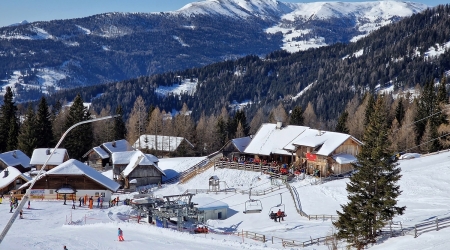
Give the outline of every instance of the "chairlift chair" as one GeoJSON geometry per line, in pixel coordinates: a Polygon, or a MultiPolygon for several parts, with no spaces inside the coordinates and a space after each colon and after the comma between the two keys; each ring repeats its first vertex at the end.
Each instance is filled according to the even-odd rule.
{"type": "MultiPolygon", "coordinates": [[[[285,204],[283,204],[282,199],[282,193],[280,193],[280,203],[270,208],[270,209],[268,214],[270,218],[270,216],[273,211],[273,209],[276,209],[277,208],[281,210],[284,215],[283,217],[286,217],[287,216],[285,212],[285,204]]],[[[278,211],[275,211],[275,215],[276,213],[278,211]]]]}
{"type": "Polygon", "coordinates": [[[263,208],[262,203],[260,200],[251,198],[251,190],[250,188],[249,195],[249,200],[245,202],[245,210],[242,212],[246,214],[255,213],[261,213],[263,208]]]}

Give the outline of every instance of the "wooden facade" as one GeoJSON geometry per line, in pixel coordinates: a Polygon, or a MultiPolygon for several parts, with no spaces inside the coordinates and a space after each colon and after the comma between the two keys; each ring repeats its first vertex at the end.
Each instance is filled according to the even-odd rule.
{"type": "MultiPolygon", "coordinates": [[[[24,184],[28,182],[29,181],[23,178],[19,175],[15,180],[8,185],[0,189],[0,194],[7,194],[11,191],[17,190],[18,189],[24,184]]],[[[25,190],[22,191],[25,192],[25,190]]]]}
{"type": "Polygon", "coordinates": [[[109,157],[104,159],[94,150],[90,150],[86,156],[85,154],[85,158],[87,158],[87,164],[97,170],[103,170],[106,166],[107,164],[111,165],[110,159],[112,159],[109,157]]]}
{"type": "Polygon", "coordinates": [[[162,174],[157,168],[152,165],[140,165],[136,166],[132,172],[128,176],[124,176],[121,174],[125,168],[128,166],[124,164],[116,164],[113,168],[113,175],[120,184],[125,188],[130,188],[130,181],[134,179],[136,180],[135,186],[143,186],[151,184],[158,184],[162,183],[162,174]]]}
{"type": "Polygon", "coordinates": [[[314,174],[316,170],[320,170],[320,176],[323,177],[328,176],[332,174],[340,174],[348,172],[353,170],[353,165],[349,163],[340,164],[333,159],[333,156],[339,154],[346,154],[351,155],[356,157],[361,149],[361,145],[354,140],[350,137],[334,150],[330,155],[326,156],[321,155],[317,155],[313,147],[302,146],[298,146],[295,154],[296,156],[295,166],[299,168],[304,168],[308,174],[314,174]]]}

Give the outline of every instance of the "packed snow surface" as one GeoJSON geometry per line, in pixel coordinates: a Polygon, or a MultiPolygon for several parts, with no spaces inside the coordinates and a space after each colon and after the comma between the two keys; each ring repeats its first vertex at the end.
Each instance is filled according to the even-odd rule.
{"type": "MultiPolygon", "coordinates": [[[[264,234],[268,241],[264,243],[228,234],[218,234],[196,235],[155,227],[142,221],[138,224],[130,215],[135,215],[128,205],[102,209],[96,208],[90,210],[85,207],[77,207],[74,211],[68,206],[62,205],[63,201],[31,201],[31,210],[24,209],[24,219],[17,219],[2,244],[3,249],[61,249],[64,244],[70,249],[146,249],[150,244],[155,250],[178,249],[282,249],[281,241],[275,237],[272,245],[272,236],[299,241],[305,241],[330,234],[333,229],[330,220],[309,220],[297,214],[294,207],[294,202],[283,184],[271,182],[267,175],[257,172],[210,168],[184,184],[165,185],[161,188],[153,191],[156,196],[180,194],[187,190],[208,189],[208,181],[211,176],[218,176],[222,188],[230,191],[222,194],[208,193],[200,193],[195,196],[199,198],[210,198],[229,204],[228,218],[224,220],[210,220],[206,223],[211,230],[230,233],[244,230],[264,234]],[[253,188],[251,198],[260,200],[264,208],[261,214],[244,214],[245,203],[250,195],[238,193],[253,188]],[[268,213],[283,207],[287,215],[285,221],[275,222],[269,219],[268,213]],[[116,240],[118,226],[124,231],[124,243],[116,240]],[[270,189],[274,190],[258,197],[255,193],[270,189]],[[283,206],[277,206],[282,202],[283,206]]],[[[402,192],[398,199],[400,206],[407,206],[404,215],[395,217],[393,222],[402,222],[403,228],[410,228],[418,223],[448,216],[450,209],[450,151],[432,155],[423,155],[418,158],[403,160],[399,160],[399,166],[402,170],[402,177],[399,182],[402,192]]],[[[308,176],[304,179],[294,180],[291,184],[299,193],[303,210],[309,215],[320,214],[335,215],[341,204],[345,204],[347,200],[346,185],[348,178],[315,185],[316,179],[308,176]]],[[[426,249],[441,250],[448,249],[447,243],[450,238],[450,227],[425,233],[416,238],[408,233],[404,236],[385,239],[370,249],[426,249]]],[[[0,219],[0,227],[4,227],[9,218],[9,207],[7,198],[0,206],[0,212],[4,215],[0,219]]],[[[323,245],[313,245],[304,249],[329,249],[323,245]]],[[[132,198],[132,194],[120,195],[120,200],[132,198]]],[[[179,166],[182,160],[172,159],[172,165],[179,166]]],[[[164,158],[159,162],[163,166],[164,158]]]]}

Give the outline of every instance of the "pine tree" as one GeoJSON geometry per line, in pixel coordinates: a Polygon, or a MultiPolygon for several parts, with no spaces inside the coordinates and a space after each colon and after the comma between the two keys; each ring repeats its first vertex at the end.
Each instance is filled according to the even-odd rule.
{"type": "Polygon", "coordinates": [[[292,125],[296,125],[301,126],[304,124],[303,111],[301,107],[302,106],[295,106],[293,110],[292,111],[289,121],[289,124],[292,125]]]}
{"type": "MultiPolygon", "coordinates": [[[[90,123],[86,124],[80,125],[71,130],[67,135],[63,143],[68,152],[70,157],[78,160],[82,160],[82,156],[92,148],[93,138],[93,134],[92,125],[90,123]]],[[[90,114],[86,107],[83,104],[80,93],[75,98],[72,105],[69,109],[67,119],[64,127],[66,131],[69,128],[73,125],[79,122],[84,121],[91,119],[90,114]]]]}
{"type": "Polygon", "coordinates": [[[368,93],[365,98],[366,99],[367,97],[367,103],[365,111],[365,115],[364,123],[365,127],[368,123],[372,113],[374,109],[375,100],[373,95],[369,93],[368,93]]]}
{"type": "Polygon", "coordinates": [[[397,105],[395,111],[395,117],[400,126],[401,126],[406,112],[404,107],[403,102],[404,102],[403,97],[400,97],[397,105]]]}
{"type": "Polygon", "coordinates": [[[396,166],[391,160],[391,153],[388,149],[390,145],[388,139],[388,129],[384,104],[382,98],[378,98],[376,102],[372,113],[368,120],[367,127],[364,134],[364,143],[360,152],[357,157],[358,161],[357,167],[358,171],[351,177],[346,189],[347,189],[349,202],[342,206],[342,212],[338,211],[339,219],[333,223],[338,230],[337,236],[341,239],[344,239],[358,249],[362,249],[366,246],[370,244],[376,243],[378,233],[381,228],[396,215],[402,215],[406,207],[398,207],[396,199],[401,193],[400,188],[397,183],[401,176],[400,173],[401,169],[396,166]]]}
{"type": "Polygon", "coordinates": [[[51,114],[49,110],[47,102],[45,96],[40,99],[36,116],[37,143],[36,147],[39,148],[49,148],[53,146],[54,144],[53,130],[52,129],[51,114]]]}
{"type": "Polygon", "coordinates": [[[125,123],[123,119],[123,112],[122,107],[120,104],[116,109],[116,115],[120,115],[114,118],[114,127],[113,131],[114,135],[113,134],[114,140],[120,140],[126,138],[126,136],[127,132],[125,123]]]}
{"type": "Polygon", "coordinates": [[[441,104],[448,104],[449,102],[448,93],[446,83],[447,85],[447,81],[445,76],[444,75],[441,79],[438,89],[437,98],[438,103],[441,104]]]}
{"type": "Polygon", "coordinates": [[[338,120],[338,122],[336,126],[335,131],[338,132],[348,134],[349,132],[349,130],[346,125],[348,117],[348,112],[346,111],[344,111],[340,116],[338,120]]]}
{"type": "Polygon", "coordinates": [[[20,128],[18,140],[18,149],[25,153],[27,156],[31,157],[32,154],[34,149],[37,148],[37,138],[36,121],[36,117],[32,107],[29,103],[28,107],[23,124],[20,128]]]}
{"type": "Polygon", "coordinates": [[[10,121],[9,129],[8,134],[7,148],[6,149],[7,151],[11,151],[17,149],[18,144],[19,126],[17,119],[12,118],[10,121]]]}
{"type": "Polygon", "coordinates": [[[5,93],[4,98],[3,104],[0,108],[0,152],[6,151],[8,147],[8,143],[13,143],[14,139],[17,139],[18,133],[17,129],[17,134],[14,134],[16,128],[10,129],[11,124],[18,124],[18,119],[16,115],[17,111],[17,106],[16,108],[15,103],[13,100],[13,93],[10,87],[8,86],[5,93]],[[13,136],[14,138],[9,139],[9,136],[13,136]]]}

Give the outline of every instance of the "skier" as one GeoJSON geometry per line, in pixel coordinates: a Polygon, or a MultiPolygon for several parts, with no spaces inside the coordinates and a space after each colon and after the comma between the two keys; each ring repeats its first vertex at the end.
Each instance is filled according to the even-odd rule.
{"type": "Polygon", "coordinates": [[[28,200],[28,208],[26,209],[30,209],[30,200],[28,200]]]}
{"type": "Polygon", "coordinates": [[[100,197],[98,197],[97,200],[97,208],[101,207],[100,206],[100,197]]]}
{"type": "Polygon", "coordinates": [[[92,195],[89,199],[89,209],[93,209],[93,198],[92,195]]]}
{"type": "Polygon", "coordinates": [[[11,201],[10,204],[10,212],[11,214],[14,207],[13,203],[11,201]]]}
{"type": "Polygon", "coordinates": [[[23,219],[23,210],[21,210],[20,213],[20,219],[23,219]]]}
{"type": "Polygon", "coordinates": [[[82,197],[79,197],[79,207],[81,207],[82,201],[82,197]]]}
{"type": "Polygon", "coordinates": [[[68,249],[65,245],[63,249],[64,250],[68,250],[68,249]]]}
{"type": "Polygon", "coordinates": [[[76,205],[75,200],[75,199],[74,197],[72,201],[73,201],[72,209],[75,209],[75,203],[76,205]]]}
{"type": "Polygon", "coordinates": [[[100,208],[103,208],[103,197],[100,197],[100,208]]]}
{"type": "Polygon", "coordinates": [[[124,241],[123,235],[123,231],[119,228],[118,229],[118,237],[119,241],[124,241]]]}

